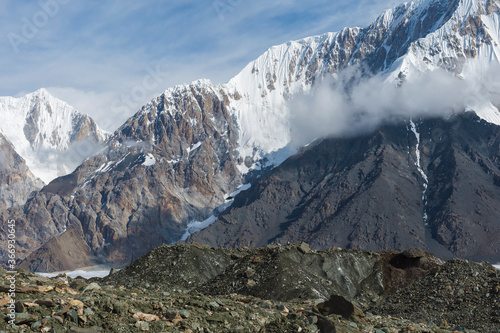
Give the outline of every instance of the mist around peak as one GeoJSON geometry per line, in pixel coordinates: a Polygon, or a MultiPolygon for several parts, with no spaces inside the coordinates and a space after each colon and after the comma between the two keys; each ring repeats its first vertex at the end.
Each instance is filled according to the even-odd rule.
{"type": "Polygon", "coordinates": [[[408,80],[399,80],[395,82],[382,75],[366,77],[366,71],[358,65],[333,76],[324,79],[308,93],[298,94],[289,101],[291,140],[293,146],[300,147],[318,138],[331,137],[351,137],[372,131],[383,124],[391,124],[411,119],[424,119],[432,117],[448,118],[455,114],[468,111],[475,111],[486,104],[498,111],[500,104],[500,67],[491,67],[483,71],[473,78],[464,78],[455,74],[441,70],[423,73],[408,80]]]}

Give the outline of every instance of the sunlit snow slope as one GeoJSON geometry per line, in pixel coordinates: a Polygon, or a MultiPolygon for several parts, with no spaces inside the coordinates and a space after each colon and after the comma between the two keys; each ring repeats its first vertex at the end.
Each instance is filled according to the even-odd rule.
{"type": "Polygon", "coordinates": [[[500,114],[497,107],[489,100],[482,98],[488,87],[480,84],[490,75],[491,67],[499,65],[500,45],[499,2],[492,0],[450,0],[446,1],[422,0],[409,2],[384,12],[373,24],[366,28],[347,28],[337,33],[329,33],[283,44],[271,48],[259,58],[248,65],[223,88],[234,96],[230,104],[240,129],[240,151],[243,156],[251,156],[259,153],[263,156],[286,146],[290,141],[288,101],[295,93],[310,91],[314,84],[327,76],[333,76],[345,69],[358,64],[368,68],[368,75],[380,75],[396,84],[427,72],[442,69],[455,73],[459,77],[478,83],[477,99],[472,99],[468,107],[474,110],[487,121],[500,124],[500,114]]]}
{"type": "Polygon", "coordinates": [[[0,131],[13,145],[19,155],[25,159],[27,165],[33,174],[47,183],[55,178],[69,173],[87,157],[94,152],[97,145],[105,140],[107,133],[101,130],[89,116],[80,113],[64,102],[51,96],[44,88],[19,98],[7,97],[0,97],[0,131]]]}

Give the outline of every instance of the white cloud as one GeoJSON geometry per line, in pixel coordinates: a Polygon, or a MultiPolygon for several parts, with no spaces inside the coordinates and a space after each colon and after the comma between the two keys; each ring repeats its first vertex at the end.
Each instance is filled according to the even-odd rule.
{"type": "Polygon", "coordinates": [[[416,119],[436,116],[441,117],[447,117],[457,113],[469,110],[471,106],[478,105],[485,101],[498,100],[500,70],[491,68],[486,72],[488,76],[479,76],[475,79],[465,80],[459,78],[450,73],[440,70],[433,71],[414,78],[400,86],[379,76],[359,80],[355,85],[348,85],[352,78],[359,78],[359,72],[354,67],[344,72],[340,73],[336,79],[327,80],[317,86],[312,94],[295,96],[290,102],[290,117],[292,140],[294,145],[299,147],[317,138],[350,136],[373,130],[383,123],[393,122],[411,118],[416,119]]]}

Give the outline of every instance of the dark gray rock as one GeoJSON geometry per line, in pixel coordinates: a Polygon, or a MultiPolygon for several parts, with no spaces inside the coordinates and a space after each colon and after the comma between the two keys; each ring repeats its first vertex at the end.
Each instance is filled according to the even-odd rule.
{"type": "MultiPolygon", "coordinates": [[[[458,256],[476,260],[500,261],[500,243],[496,241],[500,235],[500,185],[500,127],[481,120],[473,113],[465,113],[447,121],[440,119],[424,120],[417,125],[420,136],[419,148],[422,168],[427,175],[428,184],[416,167],[416,137],[407,125],[386,125],[371,133],[351,138],[329,138],[303,150],[257,180],[250,189],[236,196],[234,204],[219,216],[218,220],[209,227],[190,237],[188,241],[195,241],[213,246],[233,247],[244,246],[263,246],[267,244],[306,241],[313,249],[324,249],[329,247],[360,248],[371,250],[421,248],[444,258],[458,256]]],[[[411,257],[422,255],[409,251],[411,257]]]]}
{"type": "Polygon", "coordinates": [[[0,133],[0,211],[4,211],[13,206],[19,206],[23,205],[33,192],[41,189],[44,185],[42,181],[33,175],[27,166],[25,161],[15,150],[11,143],[0,133]]]}
{"type": "Polygon", "coordinates": [[[420,258],[425,257],[426,253],[421,249],[416,248],[412,248],[404,251],[401,253],[406,257],[412,259],[416,259],[420,258]]]}

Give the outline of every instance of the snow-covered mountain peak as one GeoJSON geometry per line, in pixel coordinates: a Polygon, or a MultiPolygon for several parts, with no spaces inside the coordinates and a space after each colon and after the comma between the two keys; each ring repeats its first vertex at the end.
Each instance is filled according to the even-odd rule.
{"type": "MultiPolygon", "coordinates": [[[[208,80],[200,80],[170,88],[146,105],[114,134],[110,142],[115,139],[147,142],[154,145],[157,141],[161,124],[168,118],[177,121],[182,118],[186,120],[186,131],[197,128],[202,123],[195,116],[195,111],[204,109],[207,101],[228,109],[232,121],[238,132],[237,153],[242,160],[255,162],[264,157],[272,159],[274,154],[284,152],[275,156],[278,161],[294,151],[286,149],[290,142],[290,122],[289,103],[293,96],[302,93],[309,93],[322,78],[335,77],[340,72],[352,66],[360,65],[368,69],[366,75],[380,75],[397,83],[411,79],[412,75],[443,68],[465,77],[469,75],[466,70],[474,60],[484,54],[494,55],[488,61],[498,61],[495,55],[498,48],[498,2],[491,0],[418,0],[405,3],[384,12],[370,25],[364,28],[347,28],[270,47],[265,53],[250,63],[225,85],[214,85],[208,80]],[[471,51],[471,44],[476,51],[471,51]]],[[[193,145],[197,143],[198,137],[187,138],[185,144],[193,145]]],[[[489,117],[483,113],[483,118],[496,122],[494,117],[489,117]]],[[[175,155],[167,158],[174,160],[179,156],[175,155]]],[[[240,171],[244,173],[248,170],[243,167],[240,171]]]]}
{"type": "MultiPolygon", "coordinates": [[[[409,43],[406,52],[385,69],[384,73],[393,81],[410,80],[414,77],[440,69],[444,69],[469,82],[479,83],[488,81],[487,77],[493,75],[492,68],[498,67],[500,63],[500,3],[495,0],[450,0],[445,2],[435,1],[423,1],[417,2],[413,14],[405,18],[415,32],[419,23],[425,24],[428,16],[436,17],[425,25],[431,27],[428,32],[412,40],[408,39],[409,43]]],[[[468,106],[484,119],[500,125],[500,114],[498,107],[483,98],[473,98],[468,106]]]]}
{"type": "Polygon", "coordinates": [[[26,97],[37,97],[47,99],[57,99],[51,95],[46,88],[41,88],[39,89],[26,95],[26,97]]]}
{"type": "Polygon", "coordinates": [[[52,96],[47,90],[42,88],[34,92],[18,98],[10,97],[0,97],[0,132],[10,140],[18,153],[25,159],[28,166],[33,173],[45,182],[72,171],[92,150],[91,145],[104,141],[108,134],[100,129],[94,121],[88,116],[79,112],[68,104],[52,96]],[[65,157],[64,161],[58,158],[68,151],[74,144],[88,141],[87,148],[79,150],[82,152],[65,157]]]}
{"type": "MultiPolygon", "coordinates": [[[[261,56],[250,63],[224,87],[236,97],[231,104],[240,129],[240,153],[244,156],[251,156],[257,150],[264,156],[285,147],[290,141],[287,104],[293,94],[309,92],[314,85],[325,77],[331,77],[353,65],[361,65],[369,69],[372,75],[380,75],[396,83],[411,79],[411,76],[440,69],[444,69],[464,78],[479,81],[478,68],[483,68],[482,72],[492,64],[500,64],[500,47],[499,2],[495,0],[417,0],[404,3],[394,8],[385,11],[367,28],[347,28],[335,33],[327,33],[271,47],[261,56]]],[[[500,113],[490,102],[470,105],[480,116],[489,121],[500,124],[500,113]]]]}

